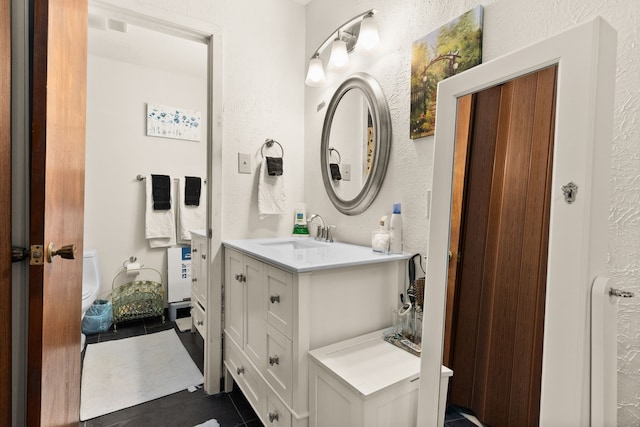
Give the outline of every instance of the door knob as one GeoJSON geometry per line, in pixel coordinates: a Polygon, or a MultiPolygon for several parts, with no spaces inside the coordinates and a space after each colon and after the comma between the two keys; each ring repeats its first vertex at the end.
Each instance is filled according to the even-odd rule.
{"type": "Polygon", "coordinates": [[[76,245],[72,244],[68,245],[65,245],[59,249],[56,249],[54,244],[50,243],[47,249],[47,262],[50,263],[53,261],[53,257],[58,256],[65,259],[75,259],[76,249],[76,245]]]}

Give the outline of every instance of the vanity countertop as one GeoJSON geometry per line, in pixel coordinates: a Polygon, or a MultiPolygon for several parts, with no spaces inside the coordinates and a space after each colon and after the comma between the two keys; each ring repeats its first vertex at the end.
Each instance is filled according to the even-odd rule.
{"type": "Polygon", "coordinates": [[[245,239],[223,241],[223,246],[235,249],[294,273],[303,273],[318,270],[346,267],[368,264],[405,260],[411,257],[410,253],[392,254],[375,253],[370,247],[338,242],[330,242],[318,241],[309,237],[287,237],[281,238],[245,239]]]}

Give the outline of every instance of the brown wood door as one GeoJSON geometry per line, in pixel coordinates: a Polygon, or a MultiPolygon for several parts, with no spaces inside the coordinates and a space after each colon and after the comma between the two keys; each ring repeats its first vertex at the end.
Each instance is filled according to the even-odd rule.
{"type": "Polygon", "coordinates": [[[11,87],[10,4],[10,0],[0,0],[0,184],[0,257],[0,425],[5,426],[11,425],[12,393],[12,371],[11,367],[12,347],[11,339],[12,315],[11,304],[12,300],[11,283],[11,158],[11,117],[10,113],[11,87]]]}
{"type": "Polygon", "coordinates": [[[27,421],[29,426],[54,426],[79,425],[81,304],[83,256],[85,128],[87,32],[87,0],[35,0],[33,4],[32,111],[30,226],[30,244],[54,245],[58,248],[70,244],[76,245],[76,259],[62,259],[58,256],[42,265],[32,265],[29,270],[29,317],[27,399],[27,421]]]}
{"type": "Polygon", "coordinates": [[[471,150],[467,169],[462,223],[459,244],[462,255],[457,267],[451,333],[446,335],[451,347],[449,360],[454,371],[450,391],[450,403],[472,409],[481,421],[494,427],[538,425],[541,380],[551,175],[555,105],[556,67],[551,67],[476,94],[473,108],[471,150]]]}

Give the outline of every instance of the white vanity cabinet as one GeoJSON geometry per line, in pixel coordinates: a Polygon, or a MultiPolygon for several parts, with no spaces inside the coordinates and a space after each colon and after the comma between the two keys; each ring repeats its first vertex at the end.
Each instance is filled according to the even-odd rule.
{"type": "Polygon", "coordinates": [[[193,325],[203,337],[206,337],[206,315],[208,280],[207,268],[208,248],[207,238],[205,234],[193,230],[191,233],[192,238],[191,243],[191,275],[192,279],[191,294],[191,313],[193,325]]]}
{"type": "Polygon", "coordinates": [[[309,426],[309,368],[308,354],[309,350],[388,327],[392,322],[392,311],[399,302],[399,285],[404,283],[405,262],[409,255],[389,256],[374,258],[376,262],[359,265],[346,265],[342,262],[318,265],[315,261],[316,255],[326,260],[328,255],[341,246],[313,248],[294,253],[298,264],[283,261],[280,257],[286,250],[272,247],[263,253],[243,241],[226,241],[224,245],[225,270],[224,293],[224,347],[225,389],[230,390],[233,378],[243,392],[265,426],[309,426]]]}

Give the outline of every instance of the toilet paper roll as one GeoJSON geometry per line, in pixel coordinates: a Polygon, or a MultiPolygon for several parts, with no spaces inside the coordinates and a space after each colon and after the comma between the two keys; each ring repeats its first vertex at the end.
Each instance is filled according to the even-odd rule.
{"type": "Polygon", "coordinates": [[[140,263],[134,262],[135,263],[130,263],[126,265],[126,270],[128,275],[133,275],[138,274],[141,266],[140,263]]]}

